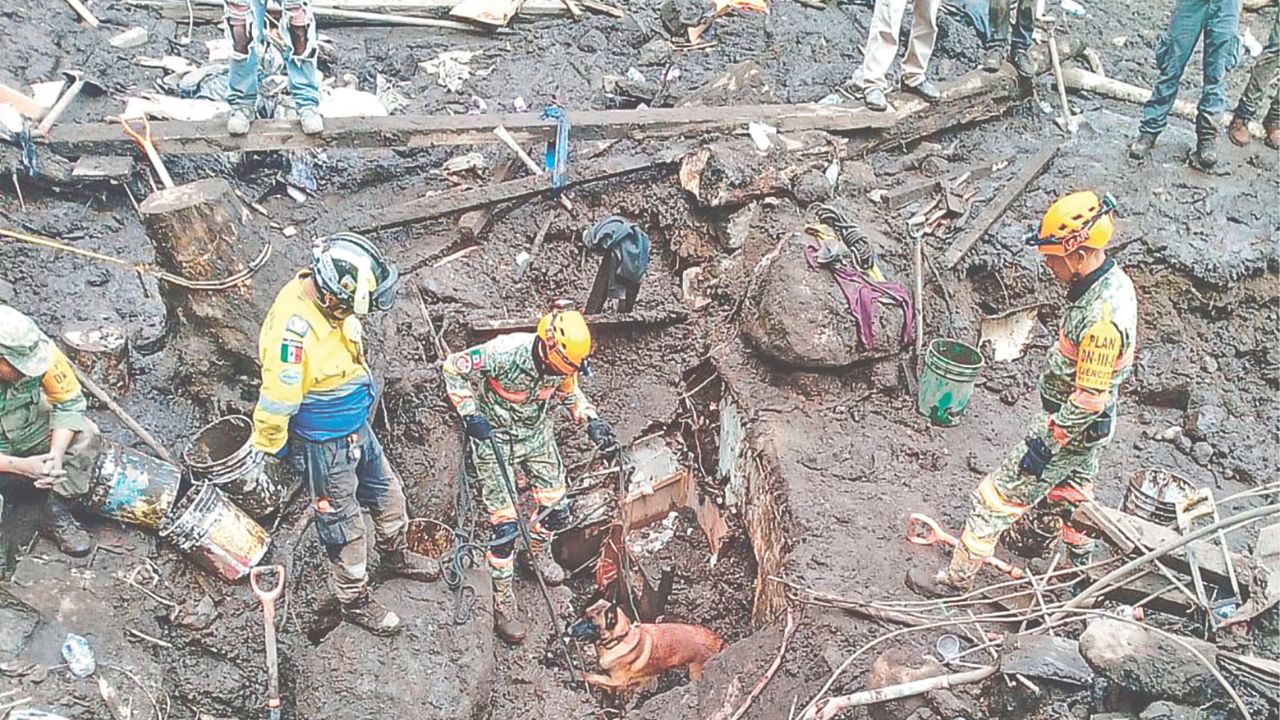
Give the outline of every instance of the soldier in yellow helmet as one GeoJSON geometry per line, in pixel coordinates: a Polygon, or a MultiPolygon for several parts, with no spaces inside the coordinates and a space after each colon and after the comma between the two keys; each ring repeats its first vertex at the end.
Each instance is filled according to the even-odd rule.
{"type": "Polygon", "coordinates": [[[1048,351],[1038,382],[1042,408],[1026,438],[1015,446],[998,468],[984,478],[971,496],[972,508],[950,563],[941,569],[913,568],[907,577],[908,586],[923,594],[937,596],[959,594],[969,589],[985,558],[992,556],[1001,534],[1033,507],[1043,502],[1062,515],[1061,537],[1075,566],[1088,564],[1093,542],[1069,522],[1070,512],[1077,504],[1092,498],[1100,448],[1114,436],[1117,413],[1117,390],[1132,372],[1137,331],[1137,300],[1131,279],[1104,251],[1113,233],[1114,199],[1088,191],[1067,194],[1050,205],[1037,232],[1028,235],[1027,244],[1037,248],[1054,278],[1068,287],[1057,344],[1048,351]]]}
{"type": "Polygon", "coordinates": [[[526,634],[524,617],[516,603],[513,586],[518,527],[516,508],[494,451],[494,439],[502,451],[502,460],[513,483],[517,467],[529,481],[531,496],[540,509],[530,529],[534,553],[524,560],[535,567],[549,585],[563,583],[566,573],[550,557],[549,540],[568,522],[565,469],[559,453],[549,412],[553,400],[564,406],[576,422],[585,423],[589,437],[602,450],[617,446],[614,430],[598,414],[579,386],[579,372],[591,351],[591,336],[584,317],[575,310],[555,310],[543,316],[534,333],[510,333],[447,357],[442,369],[448,397],[462,418],[470,443],[470,458],[480,486],[482,503],[489,515],[492,536],[487,557],[493,582],[495,630],[504,641],[518,645],[526,634]]]}

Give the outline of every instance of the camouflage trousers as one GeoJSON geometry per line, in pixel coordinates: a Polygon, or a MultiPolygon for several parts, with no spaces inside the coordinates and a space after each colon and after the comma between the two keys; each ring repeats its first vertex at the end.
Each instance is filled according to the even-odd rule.
{"type": "Polygon", "coordinates": [[[529,526],[534,546],[550,541],[551,533],[539,519],[549,511],[562,509],[566,492],[566,476],[551,422],[543,422],[535,429],[515,433],[495,428],[494,439],[501,450],[507,473],[514,487],[509,491],[504,485],[504,478],[491,442],[470,441],[470,458],[474,477],[479,485],[481,501],[487,513],[492,531],[491,547],[487,555],[492,578],[496,581],[513,578],[517,527],[517,507],[512,501],[512,492],[518,497],[527,484],[528,493],[540,510],[529,526]],[[508,538],[510,542],[499,542],[500,538],[508,538]]]}
{"type": "Polygon", "coordinates": [[[971,495],[972,506],[960,539],[962,548],[973,558],[984,558],[992,556],[1001,535],[1031,509],[1038,506],[1062,518],[1061,537],[1072,562],[1078,567],[1088,564],[1094,548],[1094,541],[1070,521],[1071,514],[1077,505],[1093,498],[1093,482],[1098,469],[1098,454],[1103,443],[1088,445],[1073,443],[1058,450],[1039,478],[1019,470],[1020,461],[1026,451],[1026,444],[1024,440],[1013,448],[998,468],[986,476],[971,495]]]}

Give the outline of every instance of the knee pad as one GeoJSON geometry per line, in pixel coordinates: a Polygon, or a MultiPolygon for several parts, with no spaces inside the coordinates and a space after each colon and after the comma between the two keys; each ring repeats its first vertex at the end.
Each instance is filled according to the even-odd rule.
{"type": "Polygon", "coordinates": [[[509,558],[514,554],[517,537],[519,533],[518,524],[514,521],[505,521],[491,526],[490,553],[497,558],[509,558]]]}

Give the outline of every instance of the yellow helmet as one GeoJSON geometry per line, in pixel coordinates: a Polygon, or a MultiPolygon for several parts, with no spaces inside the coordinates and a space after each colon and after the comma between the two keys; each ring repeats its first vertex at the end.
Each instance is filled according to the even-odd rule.
{"type": "Polygon", "coordinates": [[[1067,255],[1082,247],[1102,249],[1107,245],[1113,234],[1112,214],[1116,208],[1116,203],[1112,195],[1106,194],[1101,197],[1093,191],[1080,191],[1060,197],[1046,211],[1038,232],[1028,236],[1027,244],[1038,248],[1042,254],[1057,256],[1067,255]]]}
{"type": "Polygon", "coordinates": [[[551,368],[562,375],[571,375],[578,371],[591,351],[591,339],[590,332],[584,317],[580,312],[572,310],[553,310],[542,317],[537,326],[537,334],[546,349],[546,359],[551,368]]]}

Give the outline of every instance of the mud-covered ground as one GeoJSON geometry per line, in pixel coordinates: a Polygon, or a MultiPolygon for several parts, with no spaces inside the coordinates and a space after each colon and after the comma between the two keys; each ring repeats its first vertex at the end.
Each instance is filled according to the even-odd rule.
{"type": "MultiPolygon", "coordinates": [[[[977,340],[978,316],[1038,302],[1050,303],[1028,353],[1016,362],[990,364],[961,426],[940,430],[918,415],[906,387],[866,368],[810,372],[772,366],[738,339],[742,295],[756,262],[800,226],[800,210],[785,196],[762,212],[741,249],[731,253],[714,239],[724,216],[699,207],[668,172],[654,170],[575,191],[572,216],[544,198],[504,207],[478,250],[436,267],[438,242],[455,234],[452,220],[425,223],[379,237],[408,273],[399,304],[375,326],[375,371],[388,382],[387,413],[377,421],[407,487],[413,515],[453,520],[461,445],[412,289],[417,289],[454,350],[474,340],[464,329],[467,318],[533,317],[555,297],[585,298],[596,268],[576,240],[583,226],[606,214],[623,214],[643,224],[654,242],[654,261],[638,302],[643,311],[682,311],[681,271],[699,264],[720,280],[711,305],[677,326],[600,332],[595,375],[584,386],[626,440],[662,427],[692,421],[684,373],[710,357],[745,412],[754,444],[767,448],[785,507],[785,577],[833,593],[864,598],[908,598],[901,578],[910,564],[941,562],[941,553],[906,544],[901,533],[907,512],[924,511],[952,529],[962,523],[971,489],[1017,440],[1038,403],[1033,383],[1063,294],[1018,241],[1054,195],[1084,186],[1110,190],[1120,201],[1114,254],[1134,278],[1142,305],[1137,369],[1125,395],[1120,433],[1105,453],[1097,488],[1101,501],[1117,505],[1132,471],[1168,467],[1222,495],[1275,479],[1280,422],[1277,412],[1277,156],[1257,143],[1243,151],[1222,143],[1226,175],[1207,176],[1188,169],[1181,158],[1193,141],[1187,125],[1175,120],[1145,167],[1124,160],[1124,147],[1136,127],[1136,107],[1076,95],[1087,124],[955,270],[925,274],[925,335],[977,340]],[[547,241],[523,281],[513,281],[510,268],[548,213],[555,213],[547,241]],[[1186,424],[1188,437],[1165,442],[1167,428],[1186,424]]],[[[520,590],[533,625],[529,643],[511,650],[491,639],[486,578],[473,572],[477,607],[470,625],[451,625],[452,597],[439,586],[374,579],[379,597],[406,618],[407,631],[391,641],[336,624],[324,558],[298,500],[275,522],[272,559],[290,561],[292,582],[281,615],[281,651],[286,717],[613,717],[706,718],[739,702],[777,652],[781,619],[750,617],[756,566],[739,517],[715,567],[686,511],[663,554],[678,568],[669,611],[675,619],[706,623],[734,643],[695,685],[678,673],[627,702],[569,687],[541,600],[528,582],[520,590]]],[[[0,601],[0,639],[31,637],[0,685],[73,718],[109,718],[91,683],[69,679],[56,652],[66,631],[89,636],[107,668],[105,678],[145,717],[253,717],[264,698],[260,614],[250,593],[196,570],[164,542],[129,528],[89,521],[100,550],[87,560],[69,560],[33,533],[36,504],[15,490],[4,519],[12,593],[39,614],[0,601]],[[217,610],[213,620],[197,609],[207,595],[217,610]]],[[[597,16],[516,23],[516,35],[492,38],[422,28],[324,27],[335,48],[328,74],[391,77],[410,101],[406,113],[458,112],[481,97],[491,110],[509,110],[518,96],[536,108],[554,96],[569,109],[606,106],[605,78],[636,68],[650,81],[677,67],[672,94],[689,93],[739,61],[760,62],[779,102],[817,101],[853,74],[871,10],[856,3],[819,10],[777,0],[768,15],[733,15],[717,21],[710,50],[674,51],[662,39],[659,5],[631,3],[625,20],[597,16]],[[482,50],[472,69],[492,69],[453,94],[417,67],[444,50],[482,50]]],[[[241,376],[216,392],[175,383],[179,354],[163,344],[167,315],[155,281],[80,257],[0,243],[0,299],[33,315],[50,334],[76,322],[110,322],[125,328],[133,345],[134,388],[121,403],[169,447],[178,451],[201,425],[219,415],[253,408],[255,380],[241,376]]],[[[186,25],[122,2],[94,3],[103,29],[83,28],[64,5],[17,0],[0,7],[5,26],[24,30],[0,46],[0,82],[15,86],[56,78],[62,69],[86,69],[110,91],[74,105],[54,132],[119,111],[123,94],[148,90],[160,73],[133,65],[135,55],[179,54],[201,63],[217,25],[198,25],[190,46],[176,43],[186,25]],[[148,45],[122,52],[104,39],[135,24],[151,31],[148,45]]],[[[169,159],[177,183],[221,174],[262,204],[276,223],[301,229],[291,241],[274,234],[279,263],[302,256],[311,222],[335,209],[352,212],[446,186],[437,169],[451,151],[327,152],[291,160],[275,154],[169,159]],[[303,205],[285,195],[277,176],[293,162],[314,163],[319,192],[303,205]]],[[[0,177],[2,222],[135,262],[153,262],[153,251],[127,195],[119,187],[45,188],[23,183],[23,199],[0,177]]],[[[806,702],[850,652],[888,628],[811,606],[780,669],[745,717],[773,719],[806,702]]],[[[1097,1],[1066,32],[1090,39],[1109,75],[1142,86],[1154,79],[1153,47],[1172,3],[1097,1]]],[[[1020,103],[1001,119],[936,137],[957,167],[1000,155],[1027,156],[1062,137],[1035,101],[1020,103]]],[[[847,162],[836,195],[890,240],[878,250],[896,280],[910,280],[909,208],[893,214],[866,199],[867,191],[918,182],[916,171],[857,178],[847,162]]],[[[968,718],[1085,717],[1117,707],[1083,693],[1033,697],[1000,683],[994,693],[959,700],[968,718]]],[[[933,66],[943,80],[973,69],[981,52],[970,25],[948,12],[933,66]]],[[[559,434],[569,467],[588,468],[589,443],[564,420],[559,434]]],[[[878,649],[851,665],[833,689],[858,690],[878,649]]],[[[977,184],[974,213],[1015,173],[1012,167],[977,184]]],[[[571,621],[588,597],[562,589],[553,593],[563,621],[571,621]]],[[[135,441],[109,413],[97,408],[91,414],[118,443],[135,441]]],[[[912,150],[904,147],[861,160],[881,171],[912,150]]],[[[1198,50],[1183,82],[1186,99],[1199,88],[1198,50]]],[[[1245,15],[1254,36],[1265,40],[1271,15],[1245,15]]],[[[935,636],[920,633],[899,642],[927,653],[935,636]]],[[[1233,102],[1247,78],[1248,59],[1229,79],[1233,102]]],[[[938,258],[949,239],[930,239],[927,253],[938,258]]],[[[1050,83],[1036,97],[1057,108],[1050,83]]],[[[0,144],[8,171],[14,149],[0,144]]],[[[1247,550],[1251,533],[1233,539],[1247,550]]]]}

